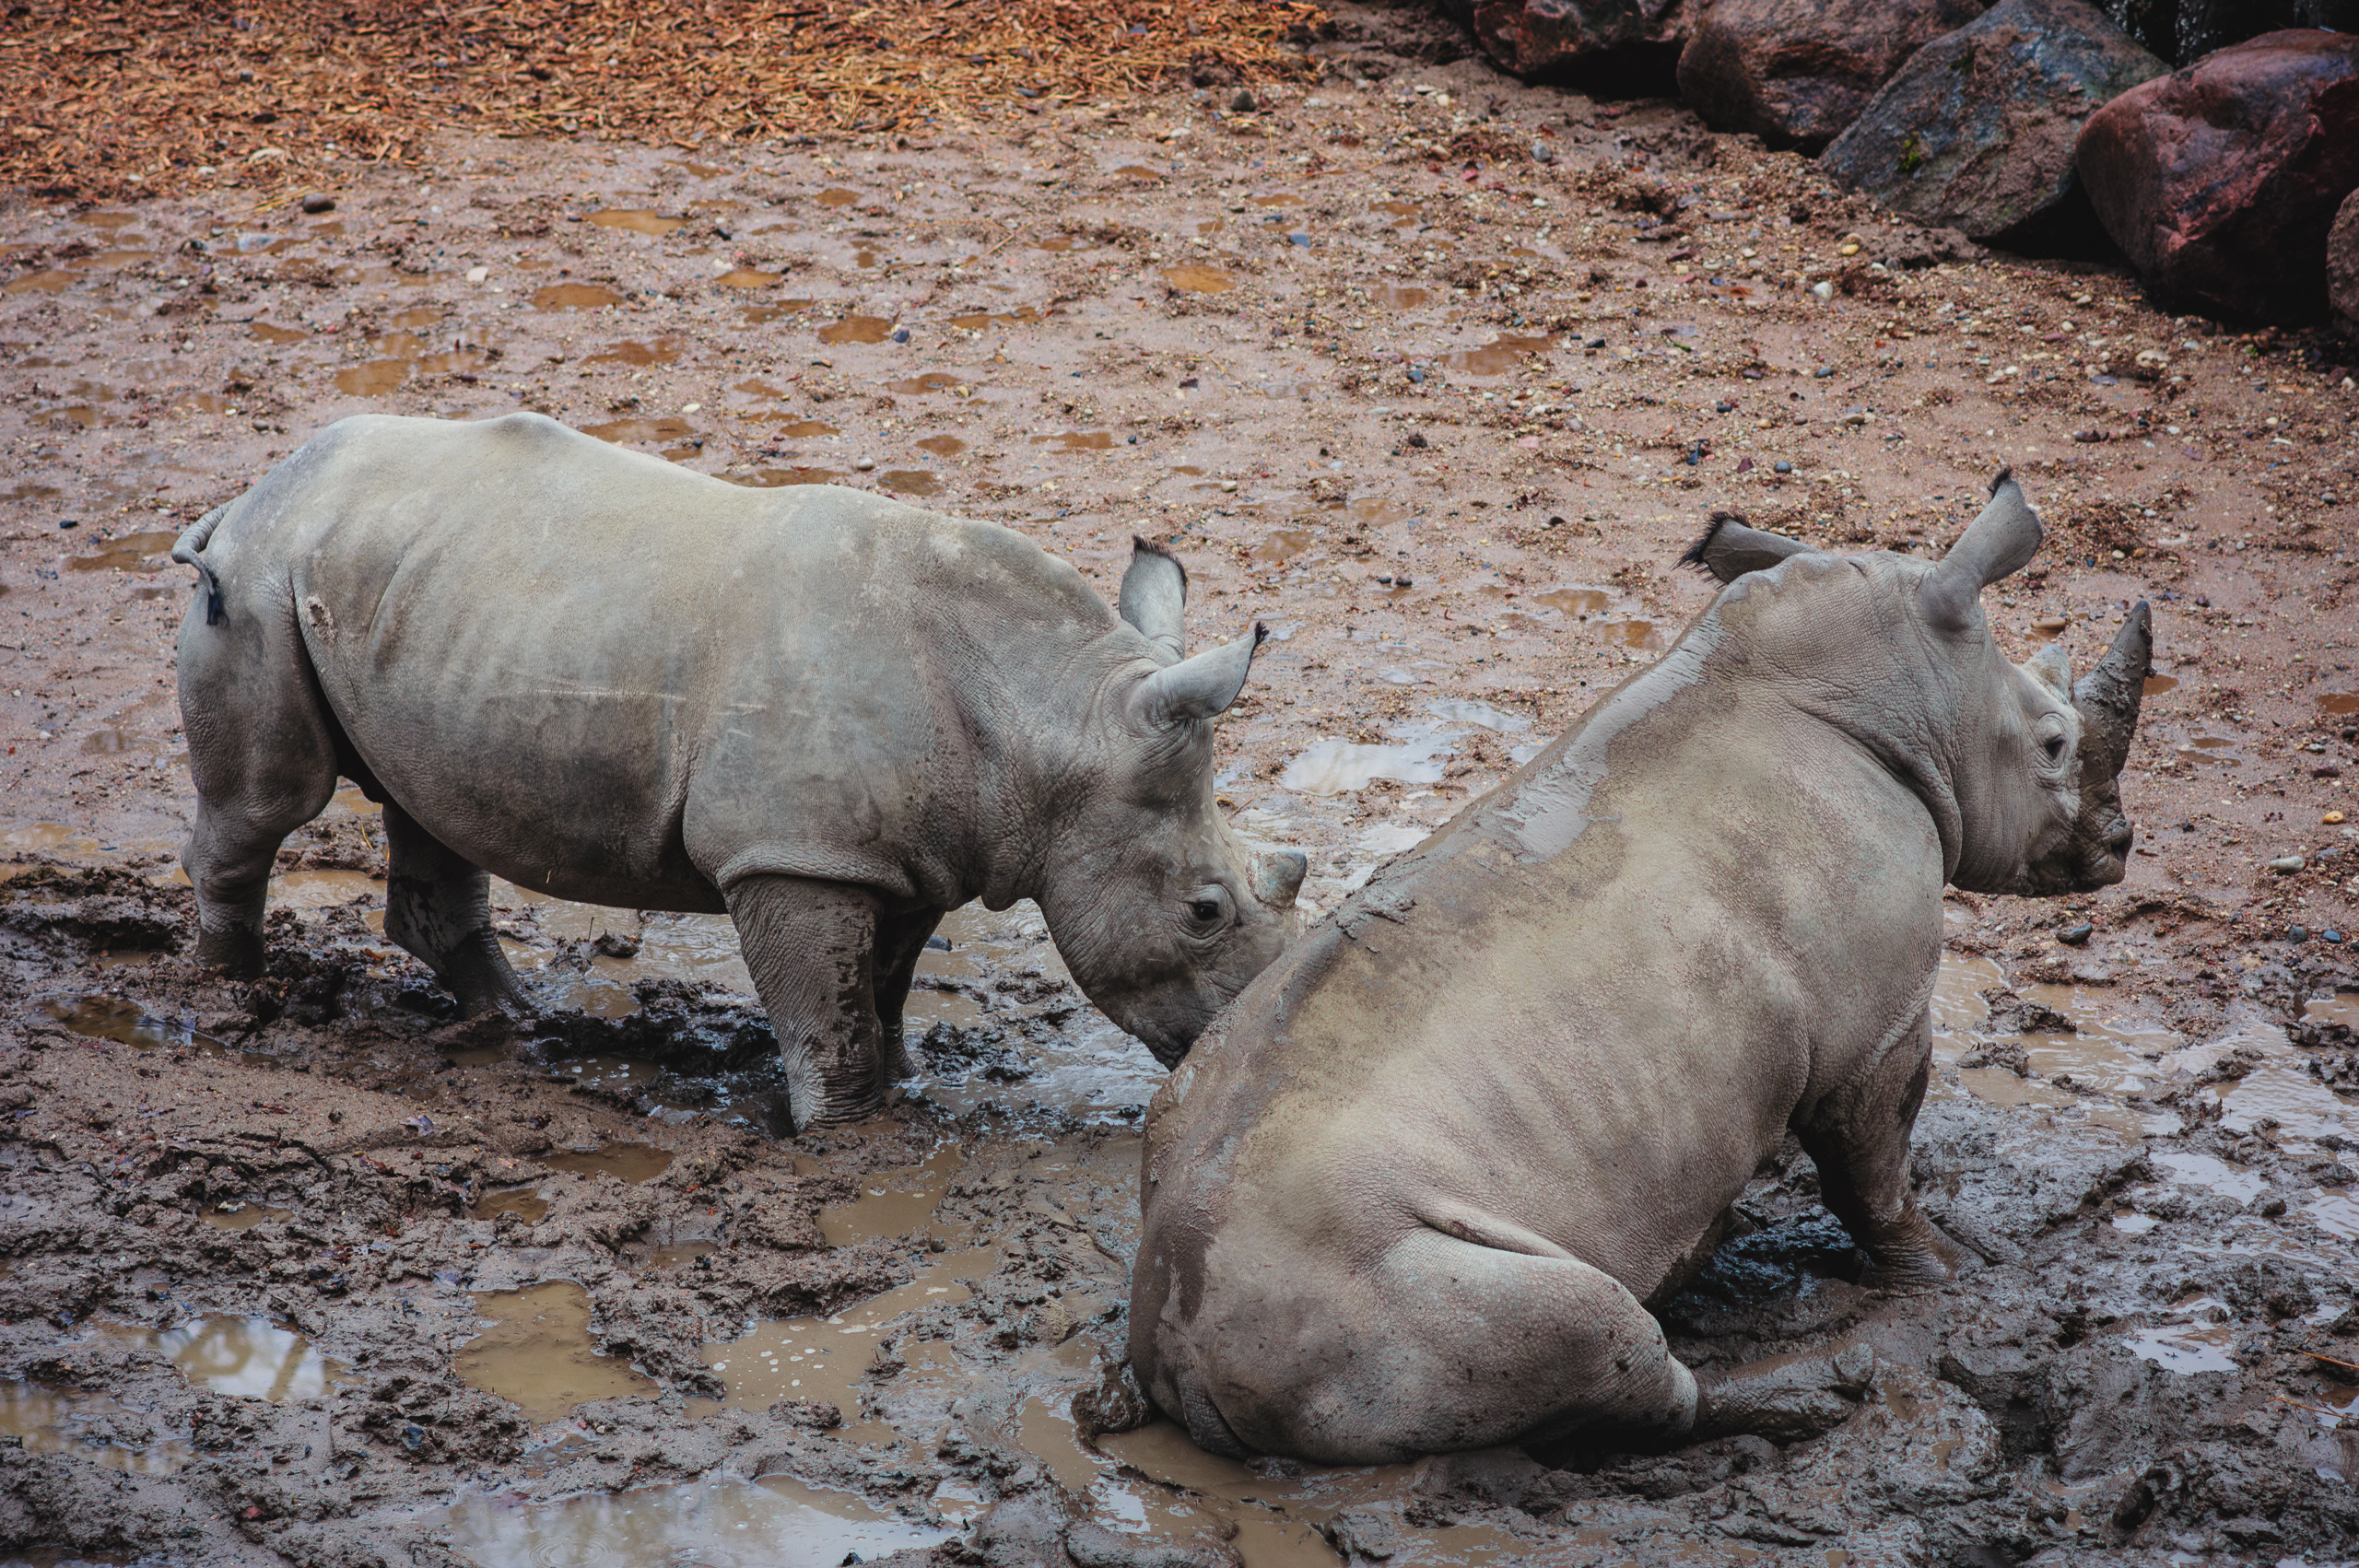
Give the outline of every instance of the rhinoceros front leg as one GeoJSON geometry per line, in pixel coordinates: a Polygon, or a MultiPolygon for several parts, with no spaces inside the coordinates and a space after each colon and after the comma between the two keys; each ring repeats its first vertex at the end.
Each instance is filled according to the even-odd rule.
{"type": "Polygon", "coordinates": [[[798,1132],[815,1125],[856,1121],[876,1113],[883,1105],[877,977],[880,901],[872,891],[847,883],[779,875],[753,875],[723,890],[745,958],[780,1047],[788,1087],[790,1117],[798,1132]]]}
{"type": "Polygon", "coordinates": [[[1931,1021],[1927,1012],[1854,1083],[1825,1098],[1810,1124],[1795,1128],[1798,1139],[1819,1170],[1822,1199],[1874,1262],[1869,1283],[1890,1288],[1927,1287],[1954,1279],[1965,1255],[1918,1209],[1909,1182],[1908,1151],[1913,1124],[1928,1084],[1931,1066],[1931,1021]]]}
{"type": "Polygon", "coordinates": [[[884,1078],[888,1082],[911,1076],[915,1071],[908,1053],[903,1023],[906,1003],[918,961],[944,912],[928,908],[880,919],[875,943],[875,1010],[878,1017],[880,1055],[884,1078]]]}
{"type": "Polygon", "coordinates": [[[498,941],[488,906],[488,873],[447,848],[397,805],[388,801],[383,808],[389,866],[385,934],[428,965],[467,1015],[493,1010],[519,1013],[529,1011],[516,976],[498,941]]]}

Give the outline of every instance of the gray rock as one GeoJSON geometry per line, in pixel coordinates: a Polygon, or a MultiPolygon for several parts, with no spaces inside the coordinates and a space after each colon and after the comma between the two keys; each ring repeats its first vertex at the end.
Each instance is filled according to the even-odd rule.
{"type": "Polygon", "coordinates": [[[1985,8],[1982,0],[1711,0],[1697,17],[1676,72],[1681,96],[1713,129],[1756,135],[1772,143],[1819,148],[1852,123],[1875,92],[1923,45],[1974,20],[1985,8]]]}
{"type": "Polygon", "coordinates": [[[1689,32],[1690,0],[1448,0],[1447,8],[1468,27],[1485,53],[1506,69],[1525,76],[1559,76],[1606,56],[1636,49],[1684,43],[1689,32]]]}
{"type": "Polygon", "coordinates": [[[2165,72],[2166,67],[2082,0],[2003,0],[1979,19],[1923,47],[1877,94],[1821,159],[1831,173],[1882,203],[1928,225],[1956,228],[1978,241],[2032,251],[2076,250],[2102,242],[2074,171],[2074,146],[2082,125],[2098,108],[2125,90],[2165,72]]]}

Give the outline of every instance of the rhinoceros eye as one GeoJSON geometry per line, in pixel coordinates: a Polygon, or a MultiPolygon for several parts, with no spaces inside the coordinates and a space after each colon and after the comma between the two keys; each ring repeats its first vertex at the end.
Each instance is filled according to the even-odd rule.
{"type": "Polygon", "coordinates": [[[2065,739],[2060,736],[2052,736],[2044,742],[2043,748],[2048,758],[2052,762],[2060,759],[2066,746],[2065,739]]]}
{"type": "Polygon", "coordinates": [[[1217,901],[1208,899],[1200,899],[1191,901],[1189,911],[1194,919],[1208,924],[1218,920],[1221,914],[1221,907],[1217,901]]]}

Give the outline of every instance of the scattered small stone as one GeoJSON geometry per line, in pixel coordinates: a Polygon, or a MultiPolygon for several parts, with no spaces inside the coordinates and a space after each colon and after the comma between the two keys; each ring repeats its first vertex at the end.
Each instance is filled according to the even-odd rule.
{"type": "Polygon", "coordinates": [[[1257,111],[1260,106],[1253,93],[1249,89],[1240,88],[1232,97],[1229,107],[1233,112],[1249,113],[1257,111]]]}
{"type": "Polygon", "coordinates": [[[79,525],[78,520],[73,519],[63,519],[58,521],[57,527],[61,530],[76,530],[79,525]]]}
{"type": "Polygon", "coordinates": [[[336,205],[336,199],[323,193],[313,192],[304,194],[299,201],[299,208],[304,214],[317,215],[334,211],[336,205]]]}
{"type": "Polygon", "coordinates": [[[1297,247],[1307,248],[1311,244],[1311,239],[1307,231],[1294,231],[1287,236],[1289,242],[1297,247]]]}
{"type": "MultiPolygon", "coordinates": [[[[1835,287],[1832,282],[1823,280],[1811,287],[1810,293],[1815,298],[1824,302],[1831,301],[1835,295],[1835,287]]],[[[1829,375],[1833,373],[1831,369],[1818,372],[1822,375],[1829,375]]]]}
{"type": "Polygon", "coordinates": [[[1773,464],[1773,472],[1781,474],[1787,474],[1793,472],[1791,462],[1785,460],[1777,460],[1773,464]]]}
{"type": "Polygon", "coordinates": [[[1219,482],[1219,487],[1225,493],[1233,493],[1238,489],[1238,482],[1232,479],[1225,479],[1219,482]]]}
{"type": "Polygon", "coordinates": [[[2319,940],[2328,943],[2340,944],[2344,941],[2342,933],[2334,929],[2325,929],[2317,933],[2319,940]]]}
{"type": "Polygon", "coordinates": [[[1404,589],[1414,587],[1414,579],[1406,574],[1396,574],[1393,579],[1394,586],[1404,589]]]}
{"type": "Polygon", "coordinates": [[[1833,366],[1822,366],[1813,369],[1813,379],[1830,379],[1837,373],[1833,366]]]}
{"type": "Polygon", "coordinates": [[[854,466],[858,471],[864,472],[872,471],[875,465],[872,458],[863,457],[855,461],[854,466]]]}
{"type": "Polygon", "coordinates": [[[2282,874],[2289,874],[2304,871],[2306,862],[2302,855],[2289,855],[2270,860],[2265,864],[2265,869],[2282,874]]]}
{"type": "Polygon", "coordinates": [[[2093,926],[2087,922],[2081,922],[2060,930],[2057,934],[2057,940],[2065,945],[2078,946],[2087,943],[2093,933],[2093,926]]]}
{"type": "Polygon", "coordinates": [[[638,935],[610,930],[602,933],[595,938],[592,945],[594,953],[600,955],[622,959],[636,957],[640,951],[641,940],[638,935]]]}
{"type": "Polygon", "coordinates": [[[1425,369],[1421,367],[1412,367],[1408,372],[1408,379],[1414,383],[1422,383],[1426,378],[1425,369]]]}
{"type": "Polygon", "coordinates": [[[891,341],[897,344],[905,345],[911,341],[910,330],[903,326],[891,333],[891,341]]]}
{"type": "Polygon", "coordinates": [[[1557,158],[1554,150],[1545,141],[1535,141],[1531,146],[1531,157],[1534,162],[1544,165],[1554,163],[1557,158]]]}
{"type": "Polygon", "coordinates": [[[1404,444],[1412,448],[1424,449],[1429,447],[1429,441],[1422,431],[1413,431],[1404,439],[1404,444]]]}
{"type": "Polygon", "coordinates": [[[2295,942],[2306,942],[2311,934],[2307,927],[2298,924],[2290,925],[2287,929],[2287,940],[2295,942]]]}

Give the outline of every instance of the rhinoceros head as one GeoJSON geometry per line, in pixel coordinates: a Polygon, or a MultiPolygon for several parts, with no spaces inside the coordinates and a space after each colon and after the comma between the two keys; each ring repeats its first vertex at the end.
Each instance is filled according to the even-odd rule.
{"type": "MultiPolygon", "coordinates": [[[[1917,776],[1955,861],[1950,883],[1975,891],[2043,896],[2092,889],[2121,881],[2133,833],[2121,807],[2118,783],[2135,728],[2152,648],[2150,610],[2142,601],[2130,611],[2096,669],[2074,684],[2063,650],[2052,643],[2018,666],[2000,654],[1980,610],[1980,591],[2025,566],[2042,541],[2041,524],[2011,475],[2003,471],[1992,483],[1990,503],[1938,563],[1889,556],[1853,557],[1866,581],[1882,585],[1881,603],[1915,634],[1894,644],[1896,657],[1923,666],[1907,686],[1920,708],[1885,731],[1920,736],[1919,755],[1893,759],[1896,771],[1917,776]]],[[[1723,518],[1686,557],[1726,583],[1812,551],[1809,546],[1723,518]]]]}
{"type": "Polygon", "coordinates": [[[1254,850],[1238,837],[1219,810],[1213,785],[1213,720],[1238,698],[1264,631],[1258,624],[1246,638],[1184,658],[1185,570],[1171,555],[1139,540],[1120,593],[1119,613],[1131,628],[1102,691],[1056,862],[1045,869],[1039,902],[1066,965],[1088,998],[1168,1066],[1178,1063],[1212,1017],[1278,955],[1295,923],[1294,902],[1308,863],[1297,850],[1254,850]]]}

